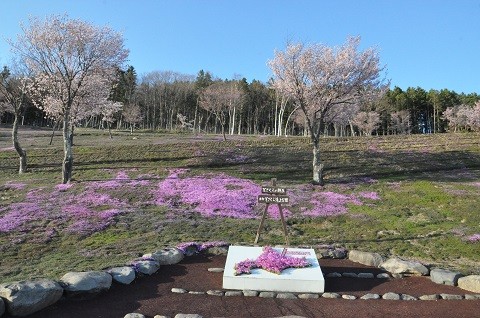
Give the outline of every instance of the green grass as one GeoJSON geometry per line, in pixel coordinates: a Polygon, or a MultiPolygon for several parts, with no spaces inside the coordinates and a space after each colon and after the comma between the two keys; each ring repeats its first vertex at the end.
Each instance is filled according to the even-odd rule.
{"type": "MultiPolygon", "coordinates": [[[[56,235],[46,237],[44,229],[56,226],[46,221],[34,223],[29,231],[0,233],[0,282],[37,277],[57,278],[67,271],[98,269],[125,263],[141,255],[163,247],[194,240],[201,241],[223,240],[233,243],[253,243],[259,220],[207,219],[195,213],[184,213],[172,219],[169,208],[148,204],[157,182],[166,177],[171,168],[189,168],[189,175],[202,175],[206,173],[222,173],[246,179],[265,185],[275,176],[280,184],[290,189],[297,189],[309,183],[311,178],[311,146],[307,138],[293,137],[284,138],[249,136],[227,136],[228,142],[222,142],[219,136],[195,136],[184,134],[129,133],[117,132],[111,140],[106,133],[79,129],[74,141],[74,184],[79,186],[71,189],[79,195],[89,182],[110,180],[116,172],[127,171],[134,177],[145,175],[150,181],[148,188],[117,188],[107,194],[125,200],[135,207],[134,211],[116,216],[114,222],[104,230],[87,236],[67,234],[59,230],[56,235]]],[[[480,134],[430,135],[340,138],[326,138],[322,140],[322,158],[326,167],[326,185],[315,190],[348,194],[364,192],[377,192],[381,200],[366,200],[364,205],[348,204],[348,213],[334,217],[311,218],[294,216],[287,221],[292,244],[313,246],[333,244],[348,248],[379,252],[385,257],[393,255],[422,261],[426,264],[459,270],[465,273],[480,273],[480,244],[465,241],[468,236],[480,232],[480,134]]],[[[10,147],[9,130],[0,129],[0,210],[12,203],[23,201],[28,191],[40,188],[51,189],[61,181],[62,137],[57,135],[52,146],[48,146],[50,131],[24,129],[20,131],[20,141],[28,153],[29,173],[17,175],[18,159],[13,151],[4,149],[10,147]],[[15,191],[4,186],[8,182],[25,183],[25,189],[15,191]]],[[[267,219],[260,244],[283,244],[280,221],[267,219]]]]}

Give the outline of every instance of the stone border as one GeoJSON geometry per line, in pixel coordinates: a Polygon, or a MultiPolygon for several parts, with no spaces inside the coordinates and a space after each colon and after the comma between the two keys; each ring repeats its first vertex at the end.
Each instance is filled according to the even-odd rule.
{"type": "Polygon", "coordinates": [[[388,300],[404,300],[408,301],[417,300],[469,300],[480,300],[480,294],[467,294],[463,295],[453,294],[433,294],[416,297],[406,294],[401,294],[390,292],[388,292],[382,295],[379,294],[369,293],[359,297],[352,295],[329,292],[319,293],[295,293],[266,291],[244,290],[218,290],[196,291],[191,291],[181,288],[172,288],[171,293],[202,295],[221,296],[230,297],[234,296],[253,297],[267,298],[290,299],[316,299],[321,298],[354,300],[358,299],[363,300],[381,299],[388,300]]]}
{"type": "MultiPolygon", "coordinates": [[[[0,284],[0,318],[6,310],[13,316],[23,316],[31,314],[55,303],[62,297],[88,298],[98,293],[108,291],[113,281],[123,284],[130,284],[135,278],[152,274],[158,271],[162,265],[171,265],[179,263],[184,257],[200,253],[207,255],[227,255],[229,243],[221,242],[209,242],[202,244],[195,242],[188,242],[175,247],[166,248],[143,256],[128,263],[122,267],[115,267],[100,271],[78,272],[67,273],[58,281],[46,279],[40,279],[0,284]]],[[[480,281],[480,275],[472,275],[463,277],[460,273],[439,269],[430,270],[421,263],[403,260],[398,258],[391,258],[384,262],[380,254],[353,250],[348,252],[346,249],[329,246],[317,246],[317,259],[330,258],[342,259],[347,258],[351,261],[370,266],[379,267],[391,274],[383,273],[375,277],[386,279],[391,277],[395,278],[414,275],[431,276],[431,280],[437,283],[455,286],[476,293],[461,295],[441,294],[423,295],[418,298],[405,294],[387,293],[383,295],[373,294],[365,294],[357,299],[425,300],[436,300],[440,299],[451,300],[476,300],[480,298],[480,281]]],[[[189,291],[179,288],[174,288],[171,292],[224,296],[263,297],[287,299],[324,298],[340,298],[348,300],[353,300],[358,298],[352,295],[334,293],[310,294],[278,293],[272,292],[211,290],[207,291],[189,291]]],[[[362,279],[374,278],[372,273],[349,273],[329,273],[326,277],[352,277],[362,279]]],[[[179,314],[174,317],[203,317],[195,314],[179,314]]],[[[128,314],[124,317],[145,317],[140,314],[128,314]]],[[[166,317],[158,315],[154,318],[166,317]]]]}

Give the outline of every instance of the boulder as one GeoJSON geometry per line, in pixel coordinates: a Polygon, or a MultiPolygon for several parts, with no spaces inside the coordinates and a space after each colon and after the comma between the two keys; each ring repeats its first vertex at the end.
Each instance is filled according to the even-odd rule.
{"type": "Polygon", "coordinates": [[[470,275],[468,276],[462,277],[458,279],[458,287],[462,289],[470,291],[476,293],[480,293],[480,275],[470,275]]]}
{"type": "Polygon", "coordinates": [[[196,314],[186,314],[180,313],[174,316],[176,317],[173,318],[203,318],[203,316],[196,314]]]}
{"type": "Polygon", "coordinates": [[[225,255],[225,257],[228,253],[229,246],[211,246],[213,247],[209,247],[204,250],[203,253],[204,254],[208,256],[225,255]]]}
{"type": "Polygon", "coordinates": [[[5,311],[5,306],[4,302],[2,298],[0,298],[0,317],[2,316],[5,311]]]}
{"type": "Polygon", "coordinates": [[[63,296],[63,289],[57,282],[46,279],[37,279],[39,280],[13,282],[0,285],[0,297],[4,298],[5,304],[1,301],[0,308],[0,317],[2,311],[6,310],[1,308],[3,304],[9,313],[14,316],[25,316],[31,314],[55,303],[63,296]]]}
{"type": "Polygon", "coordinates": [[[126,318],[144,318],[146,317],[142,314],[138,313],[131,313],[127,314],[123,317],[126,318]]]}
{"type": "Polygon", "coordinates": [[[160,267],[160,265],[158,261],[154,260],[141,260],[133,262],[132,266],[134,267],[135,271],[141,273],[141,274],[150,275],[158,271],[160,267]]]}
{"type": "Polygon", "coordinates": [[[434,282],[438,284],[450,285],[451,286],[456,286],[457,284],[458,279],[462,276],[460,272],[454,272],[442,269],[432,269],[430,272],[430,279],[434,282]]]}
{"type": "Polygon", "coordinates": [[[111,287],[112,281],[112,276],[106,272],[102,271],[92,271],[88,272],[70,272],[65,274],[61,279],[60,283],[63,287],[68,297],[69,296],[73,296],[81,298],[86,297],[100,293],[107,290],[111,287]]]}
{"type": "Polygon", "coordinates": [[[379,267],[380,264],[384,262],[380,254],[376,253],[366,252],[354,250],[350,250],[348,254],[348,258],[352,261],[358,263],[369,266],[379,267]]]}
{"type": "Polygon", "coordinates": [[[380,267],[384,269],[393,274],[407,275],[422,276],[429,274],[429,270],[422,264],[418,262],[411,261],[407,261],[397,258],[391,258],[386,261],[380,264],[380,267]]]}
{"type": "Polygon", "coordinates": [[[108,273],[112,276],[113,280],[119,283],[126,285],[130,284],[135,278],[136,277],[135,272],[135,271],[132,267],[128,266],[124,266],[122,267],[115,267],[108,270],[108,273]]]}
{"type": "Polygon", "coordinates": [[[179,250],[176,248],[166,248],[155,252],[143,255],[143,258],[150,258],[159,262],[160,265],[173,265],[179,263],[184,258],[184,254],[179,250]]]}

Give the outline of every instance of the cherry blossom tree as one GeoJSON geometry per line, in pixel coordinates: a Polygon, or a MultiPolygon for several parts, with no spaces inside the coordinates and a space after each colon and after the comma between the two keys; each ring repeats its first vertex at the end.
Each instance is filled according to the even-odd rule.
{"type": "Polygon", "coordinates": [[[360,111],[362,112],[358,112],[352,120],[352,124],[358,128],[363,134],[367,136],[371,136],[373,132],[379,125],[381,121],[380,119],[380,115],[376,112],[372,111],[360,111]]]}
{"type": "Polygon", "coordinates": [[[480,101],[477,101],[473,107],[471,111],[470,115],[468,119],[468,124],[472,130],[476,131],[480,131],[480,101]]]}
{"type": "Polygon", "coordinates": [[[27,153],[21,146],[18,139],[18,132],[19,122],[29,99],[27,92],[27,86],[28,78],[19,74],[12,74],[8,67],[5,66],[0,74],[0,118],[2,111],[13,113],[14,119],[12,130],[12,143],[19,157],[20,164],[19,165],[19,174],[27,172],[27,153]]]}
{"type": "Polygon", "coordinates": [[[229,113],[240,101],[242,97],[242,93],[241,91],[234,82],[216,82],[203,90],[200,97],[199,102],[200,107],[214,114],[221,126],[223,138],[226,141],[225,127],[229,118],[229,113]]]}
{"type": "Polygon", "coordinates": [[[130,133],[133,134],[133,132],[135,125],[141,122],[143,117],[142,118],[142,113],[139,105],[135,103],[136,104],[129,104],[124,107],[122,111],[123,120],[128,123],[129,123],[130,127],[130,133]]]}
{"type": "Polygon", "coordinates": [[[467,105],[457,105],[453,107],[448,107],[443,113],[443,119],[447,120],[449,129],[455,132],[462,129],[466,130],[469,125],[469,118],[472,116],[473,108],[467,105]]]}
{"type": "Polygon", "coordinates": [[[304,45],[300,44],[289,44],[284,51],[275,51],[273,59],[267,62],[274,75],[273,86],[290,97],[295,104],[301,109],[305,116],[307,126],[313,146],[313,183],[318,184],[323,184],[323,165],[320,158],[320,137],[323,129],[325,116],[329,110],[343,104],[354,104],[363,102],[384,91],[385,83],[380,77],[383,68],[380,64],[379,54],[375,48],[369,48],[363,51],[359,51],[360,37],[349,37],[345,44],[339,47],[330,47],[323,44],[304,45]]]}
{"type": "Polygon", "coordinates": [[[410,134],[411,132],[412,127],[411,123],[410,114],[407,110],[400,110],[402,111],[397,111],[392,113],[391,116],[391,120],[392,128],[395,134],[410,134]]]}
{"type": "Polygon", "coordinates": [[[35,77],[35,83],[30,87],[37,97],[36,105],[44,110],[48,114],[57,118],[61,116],[63,123],[64,157],[62,167],[62,177],[63,183],[70,182],[72,175],[73,163],[72,140],[75,122],[91,114],[91,109],[86,101],[104,102],[96,99],[99,95],[109,95],[112,85],[100,85],[100,87],[108,87],[108,94],[103,93],[97,84],[113,80],[117,70],[125,61],[128,56],[128,50],[124,48],[123,36],[107,27],[97,27],[80,20],[70,19],[66,16],[51,16],[44,20],[32,17],[28,26],[22,26],[22,32],[15,42],[10,41],[12,49],[19,57],[35,77]]]}

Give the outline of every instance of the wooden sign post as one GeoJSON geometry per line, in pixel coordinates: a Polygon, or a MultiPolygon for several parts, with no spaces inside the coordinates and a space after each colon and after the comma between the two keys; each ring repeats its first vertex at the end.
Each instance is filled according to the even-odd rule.
{"type": "Polygon", "coordinates": [[[258,196],[258,203],[267,203],[264,211],[262,217],[256,236],[254,244],[257,244],[267,213],[270,204],[277,204],[279,211],[283,227],[286,247],[290,246],[289,245],[289,241],[286,224],[281,204],[289,202],[289,198],[286,194],[286,188],[277,187],[276,184],[277,179],[272,177],[271,183],[272,187],[262,187],[262,193],[264,194],[258,196]]]}

